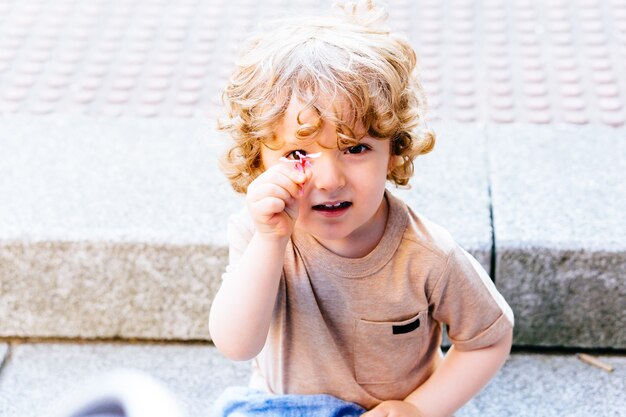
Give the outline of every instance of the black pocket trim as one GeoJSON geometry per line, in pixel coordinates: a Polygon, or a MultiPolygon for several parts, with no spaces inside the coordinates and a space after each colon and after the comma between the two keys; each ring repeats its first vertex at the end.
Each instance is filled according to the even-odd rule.
{"type": "Polygon", "coordinates": [[[402,325],[393,325],[392,328],[393,334],[405,334],[413,331],[420,327],[420,320],[418,317],[416,320],[410,323],[402,325]]]}

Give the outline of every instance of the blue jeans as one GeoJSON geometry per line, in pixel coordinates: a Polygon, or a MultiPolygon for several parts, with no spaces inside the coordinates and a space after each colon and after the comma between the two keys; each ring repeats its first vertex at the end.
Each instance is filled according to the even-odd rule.
{"type": "Polygon", "coordinates": [[[353,403],[344,401],[329,395],[275,395],[243,387],[232,387],[226,389],[224,393],[216,400],[211,417],[356,417],[365,412],[363,408],[353,403]]]}

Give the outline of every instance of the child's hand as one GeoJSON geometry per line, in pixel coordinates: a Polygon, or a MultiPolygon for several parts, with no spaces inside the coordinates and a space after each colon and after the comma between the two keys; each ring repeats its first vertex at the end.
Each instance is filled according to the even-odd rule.
{"type": "Polygon", "coordinates": [[[423,415],[417,407],[411,403],[406,401],[390,400],[381,403],[369,411],[361,415],[361,417],[423,417],[423,415]]]}
{"type": "Polygon", "coordinates": [[[259,233],[272,238],[283,238],[291,236],[298,215],[299,205],[299,199],[302,195],[301,187],[311,176],[311,170],[296,170],[292,165],[279,163],[266,170],[249,185],[246,197],[248,209],[259,233]]]}

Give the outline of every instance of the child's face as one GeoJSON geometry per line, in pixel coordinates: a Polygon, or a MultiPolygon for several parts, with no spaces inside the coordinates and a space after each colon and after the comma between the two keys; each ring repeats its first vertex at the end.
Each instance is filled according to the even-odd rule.
{"type": "MultiPolygon", "coordinates": [[[[309,145],[304,146],[296,137],[296,132],[300,127],[296,119],[304,105],[293,99],[286,111],[283,122],[276,131],[276,135],[283,145],[280,149],[274,150],[264,146],[261,155],[264,166],[268,168],[276,164],[287,163],[279,161],[281,157],[296,158],[295,151],[299,151],[303,154],[321,153],[320,157],[310,160],[312,164],[305,169],[312,171],[311,179],[305,183],[300,205],[296,227],[310,233],[328,249],[344,256],[363,256],[375,246],[382,236],[386,222],[387,207],[384,195],[387,174],[390,167],[390,141],[364,136],[358,144],[344,149],[338,149],[336,127],[332,122],[325,122],[315,141],[309,145]],[[359,247],[364,249],[366,253],[350,250],[359,247]]],[[[300,115],[301,123],[314,123],[318,115],[313,110],[309,110],[300,115]]],[[[360,133],[357,125],[355,135],[360,133]]]]}

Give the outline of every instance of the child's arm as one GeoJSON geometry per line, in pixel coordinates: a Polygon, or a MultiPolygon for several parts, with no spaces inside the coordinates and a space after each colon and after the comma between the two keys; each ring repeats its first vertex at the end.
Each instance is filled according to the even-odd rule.
{"type": "Polygon", "coordinates": [[[402,416],[427,417],[448,417],[475,396],[492,378],[504,363],[509,354],[512,342],[512,330],[493,345],[485,348],[468,351],[459,351],[452,346],[436,370],[425,383],[419,387],[402,401],[385,401],[362,416],[366,417],[398,417],[402,416]]]}
{"type": "Polygon", "coordinates": [[[292,167],[279,164],[268,169],[250,184],[246,198],[247,206],[256,228],[254,235],[239,260],[231,260],[232,272],[224,279],[211,307],[209,327],[212,340],[222,353],[233,360],[247,360],[257,355],[264,346],[269,328],[283,265],[285,249],[293,230],[298,211],[298,198],[300,186],[306,179],[306,174],[296,171],[292,167]]]}

